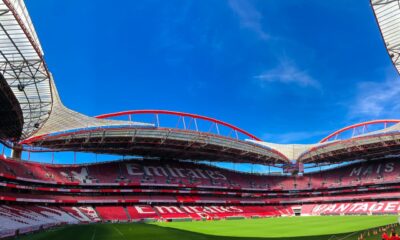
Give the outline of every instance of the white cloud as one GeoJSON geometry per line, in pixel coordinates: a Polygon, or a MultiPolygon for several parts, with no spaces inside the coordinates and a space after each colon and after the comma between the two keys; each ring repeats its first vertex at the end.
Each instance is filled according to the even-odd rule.
{"type": "MultiPolygon", "coordinates": [[[[281,64],[277,67],[264,72],[254,77],[255,79],[259,79],[261,84],[276,82],[287,84],[295,84],[299,85],[303,87],[312,87],[318,89],[321,87],[318,81],[317,81],[306,71],[298,68],[293,62],[283,58],[281,60],[281,64]]],[[[253,6],[249,0],[229,0],[229,5],[233,11],[237,14],[240,20],[240,24],[244,27],[251,30],[256,33],[261,39],[266,40],[271,39],[271,37],[264,29],[262,23],[263,17],[262,13],[253,6]]]]}
{"type": "Polygon", "coordinates": [[[253,77],[260,80],[262,84],[276,82],[286,84],[295,84],[304,87],[311,87],[319,89],[321,84],[317,81],[305,70],[299,69],[292,61],[288,61],[284,60],[286,61],[281,61],[280,65],[277,67],[266,71],[261,74],[253,77]]]}
{"type": "Polygon", "coordinates": [[[261,39],[265,40],[269,39],[270,36],[263,30],[262,21],[263,16],[262,15],[248,0],[229,0],[229,5],[233,11],[237,14],[240,20],[240,24],[244,27],[249,29],[255,32],[261,39]]]}
{"type": "Polygon", "coordinates": [[[385,81],[381,82],[363,82],[358,84],[357,89],[356,101],[350,108],[350,118],[392,118],[400,116],[400,79],[396,77],[388,77],[385,81]]]}

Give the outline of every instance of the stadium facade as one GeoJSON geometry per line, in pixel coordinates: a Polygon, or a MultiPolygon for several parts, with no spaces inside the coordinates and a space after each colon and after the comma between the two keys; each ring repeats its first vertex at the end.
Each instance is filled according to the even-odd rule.
{"type": "MultiPolygon", "coordinates": [[[[95,117],[90,117],[69,109],[63,105],[52,76],[46,64],[42,48],[23,0],[0,0],[0,128],[0,141],[14,150],[11,157],[0,156],[0,222],[0,237],[12,236],[58,225],[110,221],[192,220],[305,215],[400,214],[400,120],[392,119],[379,120],[348,126],[333,133],[315,144],[283,144],[269,143],[238,127],[220,120],[194,114],[162,110],[138,110],[106,114],[95,117]],[[71,164],[67,165],[38,163],[21,160],[22,151],[35,152],[67,151],[136,156],[128,160],[91,164],[71,164]],[[288,175],[268,175],[243,173],[202,164],[204,160],[215,162],[249,163],[284,168],[288,175]],[[304,173],[304,165],[318,166],[344,162],[349,164],[323,171],[304,173]],[[176,127],[165,127],[160,120],[161,115],[174,116],[177,122],[176,127]],[[132,121],[139,114],[154,114],[155,122],[132,121]]],[[[398,1],[371,0],[371,4],[386,47],[394,65],[398,69],[400,29],[398,1]]]]}

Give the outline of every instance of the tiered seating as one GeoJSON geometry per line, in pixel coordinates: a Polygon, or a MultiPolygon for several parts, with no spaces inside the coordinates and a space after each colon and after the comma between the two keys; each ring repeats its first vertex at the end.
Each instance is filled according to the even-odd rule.
{"type": "Polygon", "coordinates": [[[278,212],[280,216],[290,216],[294,215],[294,213],[291,207],[283,206],[276,206],[275,208],[278,212]]]}
{"type": "MultiPolygon", "coordinates": [[[[154,206],[146,205],[137,205],[125,207],[121,206],[96,206],[95,209],[91,206],[83,207],[65,206],[61,207],[48,207],[37,205],[11,205],[13,206],[0,205],[0,237],[15,235],[17,231],[20,233],[28,232],[61,224],[68,224],[85,223],[103,221],[135,221],[147,219],[163,220],[168,221],[172,219],[190,219],[194,220],[211,219],[217,219],[235,217],[267,217],[290,216],[294,215],[293,211],[291,206],[283,206],[279,205],[271,206],[221,206],[215,205],[199,206],[187,205],[183,206],[171,205],[158,205],[154,206]]],[[[297,208],[301,207],[301,215],[348,215],[387,214],[400,214],[400,201],[384,201],[380,202],[372,201],[366,202],[348,202],[325,204],[307,204],[300,206],[293,206],[297,208]]]]}
{"type": "Polygon", "coordinates": [[[342,185],[347,184],[358,185],[364,182],[375,182],[384,179],[392,181],[398,180],[398,174],[395,173],[400,167],[396,162],[389,160],[380,162],[366,163],[361,163],[342,168],[327,171],[322,174],[318,173],[309,174],[302,177],[266,176],[251,175],[251,179],[247,176],[250,174],[239,173],[208,166],[201,166],[190,163],[165,164],[161,162],[157,162],[150,164],[145,161],[141,164],[137,164],[133,161],[124,163],[118,162],[81,166],[76,165],[70,166],[40,164],[20,161],[8,160],[2,160],[0,171],[20,177],[59,182],[104,183],[115,183],[115,182],[153,184],[189,184],[225,187],[257,188],[266,189],[306,189],[331,186],[340,184],[342,185]],[[107,168],[107,174],[103,174],[104,168],[107,168]],[[371,167],[370,171],[367,170],[371,167]]]}
{"type": "Polygon", "coordinates": [[[314,204],[305,204],[301,206],[301,215],[306,216],[317,215],[313,213],[313,210],[316,205],[314,204]]]}
{"type": "Polygon", "coordinates": [[[53,207],[47,207],[31,205],[27,206],[0,206],[0,235],[13,235],[17,229],[22,232],[65,223],[85,223],[103,221],[139,221],[145,219],[165,220],[180,219],[204,220],[237,217],[273,217],[294,215],[291,205],[302,206],[301,211],[303,215],[340,215],[363,214],[398,214],[400,210],[400,175],[400,163],[392,159],[369,162],[362,162],[329,170],[297,176],[274,176],[243,173],[187,162],[138,161],[116,162],[88,165],[52,165],[0,159],[0,201],[15,204],[48,204],[53,207]]]}
{"type": "Polygon", "coordinates": [[[10,235],[11,236],[15,234],[17,230],[21,233],[37,230],[41,228],[45,228],[60,224],[74,224],[80,222],[75,218],[60,209],[54,207],[34,206],[12,206],[0,205],[0,236],[10,235]]]}
{"type": "MultiPolygon", "coordinates": [[[[252,217],[256,216],[263,217],[273,217],[281,215],[281,211],[272,206],[181,206],[181,207],[169,205],[157,206],[142,205],[140,206],[126,207],[132,220],[138,220],[151,218],[154,219],[182,219],[187,218],[195,220],[208,219],[217,219],[233,217],[252,217]]],[[[293,215],[293,213],[289,213],[289,210],[285,210],[287,215],[293,215]]]]}
{"type": "Polygon", "coordinates": [[[99,206],[95,208],[100,217],[105,221],[116,221],[114,220],[121,221],[128,221],[128,218],[127,213],[123,207],[113,206],[107,207],[99,206]]]}
{"type": "Polygon", "coordinates": [[[243,212],[242,215],[246,217],[258,216],[261,217],[268,217],[279,216],[281,215],[274,207],[270,206],[245,206],[240,208],[243,212]]]}
{"type": "MultiPolygon", "coordinates": [[[[87,195],[78,196],[70,195],[59,195],[57,194],[51,195],[35,193],[36,194],[9,192],[0,192],[0,201],[39,203],[48,203],[87,204],[121,204],[125,203],[129,204],[146,203],[148,202],[164,204],[175,204],[179,203],[184,204],[215,204],[219,205],[226,204],[275,204],[273,205],[282,204],[311,203],[315,203],[319,202],[326,203],[342,201],[360,201],[371,200],[375,201],[380,200],[395,200],[400,199],[400,192],[382,192],[377,194],[372,191],[366,191],[367,193],[362,192],[358,193],[337,194],[332,196],[294,195],[281,194],[272,198],[268,197],[239,197],[227,195],[218,195],[214,196],[200,195],[195,197],[183,196],[179,195],[175,197],[171,195],[123,195],[121,192],[120,195],[95,195],[97,196],[87,195]]],[[[282,215],[286,215],[284,212],[282,215]]]]}
{"type": "Polygon", "coordinates": [[[22,233],[61,224],[86,223],[104,221],[138,221],[149,219],[168,221],[175,219],[190,219],[194,220],[234,218],[239,217],[274,217],[294,215],[291,204],[297,213],[301,209],[301,215],[337,215],[400,214],[400,162],[395,159],[390,159],[368,162],[361,162],[324,171],[305,174],[301,176],[278,176],[250,174],[187,162],[137,161],[114,162],[88,165],[53,165],[11,160],[0,157],[0,201],[15,204],[30,204],[32,205],[0,205],[0,236],[14,236],[17,230],[22,233]],[[31,204],[47,204],[52,206],[47,207],[31,204]]]}
{"type": "Polygon", "coordinates": [[[83,223],[96,222],[100,221],[100,219],[95,211],[92,207],[67,207],[63,206],[65,207],[61,207],[61,209],[78,220],[83,223]]]}
{"type": "Polygon", "coordinates": [[[320,172],[307,174],[295,177],[281,176],[267,176],[243,173],[222,169],[216,167],[184,162],[167,163],[159,161],[138,161],[114,162],[86,165],[59,165],[43,164],[6,159],[0,161],[0,174],[14,176],[20,178],[62,183],[99,184],[129,184],[152,185],[184,185],[202,187],[245,189],[280,190],[302,190],[332,187],[355,186],[366,184],[393,182],[400,182],[400,162],[393,159],[369,162],[363,162],[320,172]],[[104,174],[104,169],[107,169],[107,174],[104,174]]]}
{"type": "Polygon", "coordinates": [[[302,208],[302,215],[361,215],[378,214],[376,215],[383,214],[400,214],[400,201],[384,201],[380,202],[372,201],[366,202],[357,202],[353,203],[349,202],[340,203],[324,204],[318,204],[304,205],[302,208]]]}
{"type": "Polygon", "coordinates": [[[166,219],[177,219],[190,218],[190,217],[187,212],[176,206],[156,206],[154,208],[160,217],[166,219]]]}
{"type": "Polygon", "coordinates": [[[159,215],[155,212],[151,206],[147,205],[141,205],[139,206],[129,206],[126,208],[132,220],[153,219],[159,219],[159,215]]]}
{"type": "Polygon", "coordinates": [[[90,219],[91,222],[97,222],[101,221],[101,220],[97,213],[94,209],[95,208],[88,206],[84,207],[80,206],[82,207],[76,207],[79,212],[80,212],[90,219]]]}

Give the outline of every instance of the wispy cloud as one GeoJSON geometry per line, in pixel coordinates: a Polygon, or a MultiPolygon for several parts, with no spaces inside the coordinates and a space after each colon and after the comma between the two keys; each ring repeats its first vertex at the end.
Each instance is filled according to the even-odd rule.
{"type": "Polygon", "coordinates": [[[370,81],[364,82],[359,83],[357,87],[356,101],[350,108],[350,118],[392,118],[400,116],[400,78],[391,76],[382,82],[374,82],[370,81]]]}
{"type": "Polygon", "coordinates": [[[320,85],[318,81],[317,81],[305,70],[301,69],[296,65],[292,61],[284,60],[276,67],[272,69],[266,71],[261,74],[253,77],[259,80],[261,84],[269,83],[273,83],[275,82],[285,84],[295,84],[304,87],[310,87],[320,89],[320,85]]]}
{"type": "MultiPolygon", "coordinates": [[[[267,83],[271,83],[276,82],[286,84],[295,84],[304,87],[310,87],[320,89],[321,87],[318,81],[317,81],[309,74],[307,70],[301,69],[291,60],[289,60],[285,57],[277,60],[281,62],[277,67],[267,70],[256,76],[253,77],[259,80],[263,87],[267,83]]],[[[254,6],[250,0],[229,0],[229,6],[239,18],[241,26],[251,30],[257,34],[262,40],[272,40],[272,38],[264,29],[262,24],[263,22],[263,14],[254,6]]],[[[283,37],[279,37],[280,41],[282,41],[283,37]]],[[[275,35],[274,37],[275,41],[277,38],[275,35]]],[[[286,38],[285,41],[289,41],[286,38]]]]}
{"type": "Polygon", "coordinates": [[[239,17],[241,26],[242,26],[251,30],[255,32],[261,39],[266,40],[270,38],[269,34],[266,33],[263,28],[262,23],[263,16],[262,15],[248,0],[229,0],[229,5],[231,8],[238,16],[239,17]]]}

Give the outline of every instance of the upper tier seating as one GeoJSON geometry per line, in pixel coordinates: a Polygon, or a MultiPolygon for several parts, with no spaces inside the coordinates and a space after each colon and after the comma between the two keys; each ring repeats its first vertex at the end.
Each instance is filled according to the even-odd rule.
{"type": "Polygon", "coordinates": [[[51,182],[61,184],[123,185],[130,184],[143,185],[203,187],[218,189],[251,189],[274,190],[301,190],[327,188],[351,186],[358,186],[368,184],[395,182],[400,182],[400,162],[395,159],[390,159],[368,162],[361,162],[324,171],[306,174],[302,176],[280,176],[262,175],[242,173],[210,166],[184,162],[175,162],[169,163],[153,160],[140,160],[121,162],[114,162],[86,165],[59,165],[43,164],[7,159],[1,159],[0,164],[0,176],[7,176],[23,180],[51,182]],[[106,169],[107,174],[103,174],[106,169]]]}

